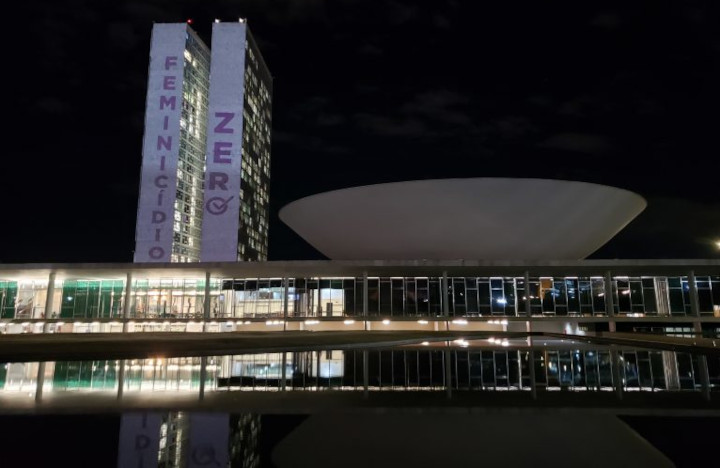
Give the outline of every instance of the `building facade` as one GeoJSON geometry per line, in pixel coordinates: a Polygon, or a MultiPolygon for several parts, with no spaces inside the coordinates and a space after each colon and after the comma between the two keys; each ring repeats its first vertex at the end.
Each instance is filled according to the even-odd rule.
{"type": "Polygon", "coordinates": [[[540,264],[519,262],[505,263],[458,261],[380,261],[368,262],[312,261],[235,263],[198,263],[190,265],[115,264],[79,265],[5,265],[0,268],[0,330],[5,333],[101,331],[197,331],[265,330],[268,325],[290,330],[315,326],[365,329],[375,327],[377,321],[389,320],[397,327],[422,327],[448,322],[450,327],[487,327],[488,319],[505,321],[510,330],[525,330],[525,322],[531,319],[535,327],[548,323],[570,323],[574,329],[578,324],[602,331],[623,323],[651,327],[663,322],[716,329],[720,320],[720,263],[715,260],[614,260],[586,260],[540,264]],[[343,324],[344,319],[355,319],[354,324],[343,324]]]}
{"type": "Polygon", "coordinates": [[[200,257],[207,120],[209,78],[210,74],[210,50],[187,24],[156,24],[153,28],[150,57],[142,163],[134,262],[179,262],[198,261],[200,257]]]}
{"type": "Polygon", "coordinates": [[[134,262],[196,262],[204,259],[212,261],[263,260],[267,257],[268,200],[270,170],[271,76],[245,23],[214,23],[212,52],[187,24],[154,24],[151,45],[141,177],[134,262]]]}
{"type": "Polygon", "coordinates": [[[353,262],[331,261],[160,264],[34,265],[0,265],[0,334],[190,332],[231,333],[275,331],[290,334],[297,331],[422,332],[425,342],[389,350],[335,349],[261,353],[251,351],[230,356],[161,358],[49,363],[41,369],[36,363],[9,363],[0,370],[4,390],[14,393],[42,387],[55,393],[83,389],[105,392],[167,391],[178,392],[232,389],[256,391],[329,388],[344,390],[383,389],[429,390],[446,388],[452,381],[454,389],[526,390],[530,388],[611,391],[621,388],[640,391],[685,390],[712,392],[720,390],[720,361],[716,353],[706,357],[691,351],[606,346],[583,338],[607,332],[622,334],[644,333],[669,338],[720,339],[720,263],[716,260],[589,260],[569,262],[532,263],[512,262],[353,262]],[[448,331],[461,337],[448,342],[448,331]]]}

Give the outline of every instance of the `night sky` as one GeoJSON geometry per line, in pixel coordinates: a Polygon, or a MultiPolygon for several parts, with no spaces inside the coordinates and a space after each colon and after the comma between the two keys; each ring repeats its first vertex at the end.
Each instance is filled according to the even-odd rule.
{"type": "Polygon", "coordinates": [[[709,2],[581,2],[577,1],[525,2],[434,1],[424,8],[411,1],[311,0],[148,0],[105,2],[86,0],[25,0],[12,20],[17,32],[5,38],[5,99],[9,99],[2,170],[3,223],[0,262],[128,262],[132,260],[140,167],[150,34],[153,22],[182,22],[192,17],[193,27],[209,45],[212,20],[233,21],[245,17],[274,77],[270,242],[270,260],[324,258],[277,219],[278,209],[295,199],[328,190],[382,182],[448,177],[530,177],[578,180],[615,186],[638,192],[650,203],[646,211],[591,258],[720,258],[713,241],[720,238],[720,161],[718,121],[720,102],[720,16],[709,2]]]}

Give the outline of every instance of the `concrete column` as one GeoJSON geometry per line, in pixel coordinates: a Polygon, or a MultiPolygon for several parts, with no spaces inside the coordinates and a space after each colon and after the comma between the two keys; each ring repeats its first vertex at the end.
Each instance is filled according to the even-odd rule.
{"type": "Polygon", "coordinates": [[[48,319],[52,317],[53,310],[54,304],[54,294],[55,286],[56,272],[53,271],[49,273],[47,291],[44,312],[45,319],[48,319]]]}
{"type": "Polygon", "coordinates": [[[132,272],[127,272],[126,276],[125,289],[124,299],[122,313],[123,331],[124,333],[128,331],[128,323],[130,308],[132,288],[132,272]]]}
{"type": "MultiPolygon", "coordinates": [[[[525,295],[526,299],[525,304],[525,313],[528,318],[528,321],[530,321],[532,316],[531,311],[530,287],[530,279],[529,272],[525,271],[524,275],[525,289],[525,295]]],[[[530,329],[527,331],[531,331],[530,329]]]]}
{"type": "MultiPolygon", "coordinates": [[[[537,388],[535,368],[534,363],[535,365],[535,352],[531,348],[529,355],[530,364],[529,367],[529,371],[531,390],[531,398],[536,401],[537,398],[537,388]]],[[[532,344],[532,336],[530,339],[532,344]]]]}
{"type": "MultiPolygon", "coordinates": [[[[532,347],[532,336],[529,334],[533,331],[532,322],[530,291],[530,281],[529,272],[525,271],[524,275],[525,291],[525,304],[526,326],[526,330],[528,333],[527,340],[528,346],[532,347]]],[[[534,373],[534,366],[533,371],[534,373]]]]}
{"type": "Polygon", "coordinates": [[[619,358],[619,354],[616,345],[610,345],[611,361],[613,377],[613,384],[615,388],[617,399],[622,400],[624,391],[622,379],[623,374],[620,369],[621,361],[619,358]]]}
{"type": "Polygon", "coordinates": [[[692,317],[694,318],[693,323],[694,332],[700,337],[702,337],[702,325],[700,320],[699,301],[696,279],[694,271],[690,271],[688,275],[689,294],[690,298],[691,312],[692,317]]]}
{"type": "Polygon", "coordinates": [[[199,394],[199,400],[203,400],[205,392],[205,383],[207,372],[207,356],[202,356],[201,359],[200,377],[199,394]]]}
{"type": "Polygon", "coordinates": [[[449,304],[448,293],[449,289],[448,284],[448,276],[446,271],[443,271],[442,282],[442,291],[443,299],[442,297],[443,305],[443,315],[449,318],[449,304]]]}
{"type": "Polygon", "coordinates": [[[707,359],[705,355],[698,355],[698,364],[703,398],[707,401],[711,401],[711,397],[708,367],[707,363],[707,359]]]}
{"type": "Polygon", "coordinates": [[[366,271],[363,274],[363,292],[362,290],[363,298],[363,306],[364,328],[366,330],[368,330],[368,322],[369,302],[368,279],[368,275],[366,271]]]}
{"type": "Polygon", "coordinates": [[[42,400],[43,394],[44,379],[46,363],[44,362],[38,362],[38,371],[36,379],[36,389],[35,402],[39,404],[42,400]]]}
{"type": "Polygon", "coordinates": [[[604,279],[604,286],[605,308],[606,314],[608,318],[609,328],[609,332],[615,332],[616,328],[614,308],[614,300],[612,284],[612,271],[606,271],[604,279]]]}
{"type": "Polygon", "coordinates": [[[445,317],[446,330],[449,330],[449,308],[448,289],[449,291],[448,284],[448,280],[447,271],[443,271],[442,282],[441,281],[442,294],[443,314],[445,317]]]}
{"type": "Polygon", "coordinates": [[[662,351],[664,373],[666,384],[666,389],[673,391],[681,389],[679,378],[678,369],[675,352],[671,351],[662,351]]]}
{"type": "MultiPolygon", "coordinates": [[[[283,279],[283,330],[285,331],[287,327],[288,313],[288,302],[289,284],[289,280],[287,277],[283,279]]],[[[284,367],[283,370],[284,373],[284,367]]]]}
{"type": "MultiPolygon", "coordinates": [[[[44,314],[45,320],[52,318],[54,303],[54,296],[55,284],[56,272],[53,271],[49,274],[46,298],[44,310],[44,314]]],[[[47,332],[49,324],[46,321],[43,327],[43,332],[47,332]]],[[[59,317],[58,313],[55,317],[59,317]]]]}
{"type": "Polygon", "coordinates": [[[452,399],[452,392],[451,369],[451,351],[447,349],[444,353],[444,365],[445,375],[446,395],[448,399],[452,399]]]}
{"type": "Polygon", "coordinates": [[[123,398],[124,389],[125,373],[126,369],[125,368],[125,359],[119,360],[118,378],[118,382],[117,399],[120,400],[123,398]]]}
{"type": "Polygon", "coordinates": [[[700,317],[699,304],[699,299],[696,280],[695,276],[694,271],[690,271],[688,275],[689,295],[690,297],[691,313],[693,317],[700,317]]]}
{"type": "Polygon", "coordinates": [[[368,358],[369,360],[368,354],[369,354],[367,350],[363,350],[362,354],[363,356],[363,398],[368,400],[369,394],[369,365],[368,358]]]}
{"type": "Polygon", "coordinates": [[[656,302],[658,311],[658,315],[663,316],[670,316],[669,307],[668,286],[666,277],[655,277],[654,280],[654,287],[656,298],[656,302]]]}
{"type": "Polygon", "coordinates": [[[208,330],[208,322],[210,318],[210,273],[208,270],[205,275],[204,299],[203,306],[203,317],[204,321],[203,326],[203,330],[206,331],[208,330]]]}

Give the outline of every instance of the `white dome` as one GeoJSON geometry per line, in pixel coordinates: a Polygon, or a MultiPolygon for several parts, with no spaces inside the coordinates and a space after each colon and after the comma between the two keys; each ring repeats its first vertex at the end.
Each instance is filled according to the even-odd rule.
{"type": "Polygon", "coordinates": [[[333,260],[369,260],[466,259],[471,260],[576,260],[585,258],[604,244],[620,231],[646,207],[646,201],[641,196],[626,190],[589,183],[557,180],[502,178],[469,178],[409,181],[357,187],[321,193],[292,202],[280,210],[279,218],[323,254],[333,260]]]}

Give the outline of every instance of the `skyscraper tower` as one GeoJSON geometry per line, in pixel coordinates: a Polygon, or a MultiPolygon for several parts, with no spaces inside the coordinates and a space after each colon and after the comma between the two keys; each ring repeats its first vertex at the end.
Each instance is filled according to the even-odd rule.
{"type": "Polygon", "coordinates": [[[236,23],[214,23],[213,30],[208,120],[207,167],[205,182],[205,199],[203,217],[201,261],[267,260],[270,163],[271,103],[272,79],[245,21],[236,23]]]}
{"type": "Polygon", "coordinates": [[[211,51],[187,24],[155,24],[153,29],[151,45],[141,177],[134,262],[176,262],[261,260],[267,259],[270,162],[271,103],[272,79],[245,21],[234,23],[214,23],[211,51]]]}

